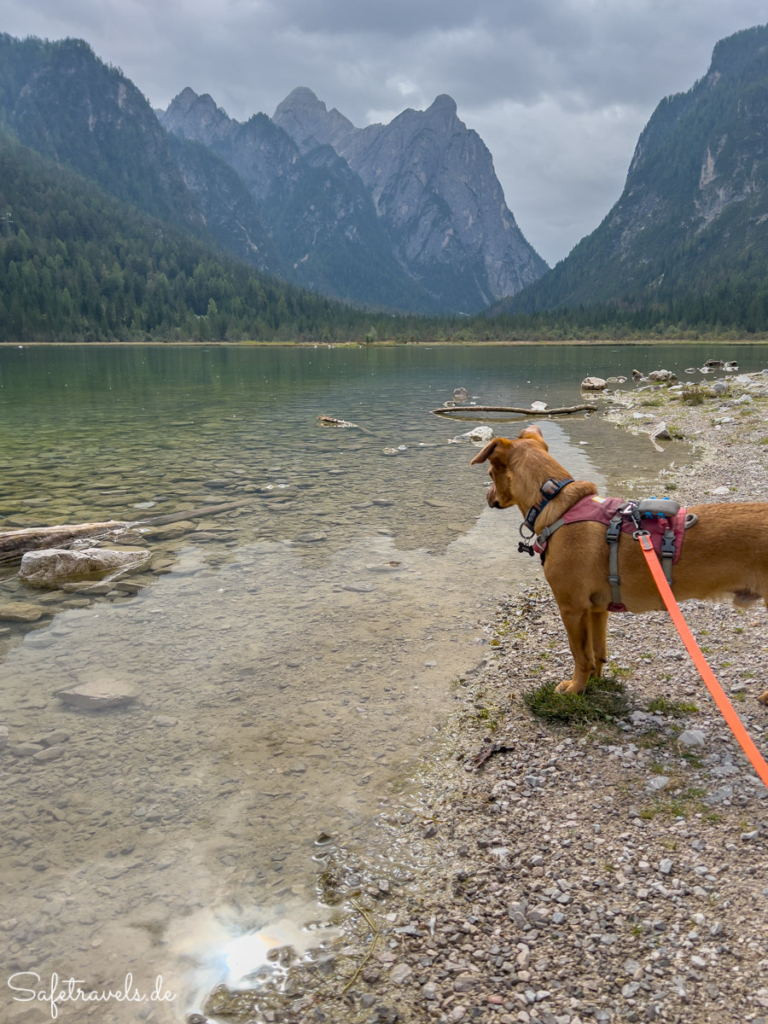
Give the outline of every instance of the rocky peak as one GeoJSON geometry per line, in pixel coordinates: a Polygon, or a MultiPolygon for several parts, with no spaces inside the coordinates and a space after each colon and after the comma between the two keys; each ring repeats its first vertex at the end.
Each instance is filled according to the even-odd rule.
{"type": "Polygon", "coordinates": [[[768,26],[763,25],[743,30],[719,41],[714,48],[708,76],[718,78],[722,76],[737,74],[741,72],[754,60],[768,53],[768,26]]]}
{"type": "Polygon", "coordinates": [[[318,145],[331,145],[337,148],[347,136],[358,131],[351,122],[335,108],[329,111],[325,103],[320,100],[311,89],[303,86],[295,88],[277,107],[272,120],[291,136],[304,153],[318,145]]]}
{"type": "Polygon", "coordinates": [[[622,194],[599,226],[542,280],[506,308],[525,313],[559,306],[619,301],[632,309],[646,304],[662,311],[670,303],[680,310],[693,294],[711,299],[714,281],[721,281],[727,273],[742,291],[729,294],[754,295],[763,285],[766,264],[764,223],[768,217],[768,25],[742,31],[717,43],[708,73],[687,91],[662,99],[640,137],[622,194]]]}
{"type": "Polygon", "coordinates": [[[195,101],[200,98],[191,87],[185,87],[172,101],[168,108],[169,112],[171,109],[182,112],[186,114],[195,101]]]}
{"type": "Polygon", "coordinates": [[[186,227],[197,227],[199,220],[167,145],[167,140],[146,98],[119,69],[106,66],[83,40],[71,39],[55,42],[34,39],[18,40],[0,33],[0,94],[2,98],[4,123],[13,130],[20,142],[95,181],[109,193],[151,214],[186,227]]]}
{"type": "Polygon", "coordinates": [[[167,130],[184,138],[190,139],[211,146],[219,143],[231,133],[236,123],[231,120],[223,109],[217,106],[210,94],[197,95],[190,87],[186,87],[174,99],[165,112],[158,117],[167,130]]]}
{"type": "Polygon", "coordinates": [[[493,167],[492,156],[480,137],[459,119],[455,100],[443,93],[424,111],[406,110],[387,125],[374,125],[347,136],[338,148],[371,191],[378,213],[386,225],[400,262],[420,281],[442,296],[452,295],[463,311],[475,310],[503,296],[513,294],[545,273],[546,265],[525,240],[507,206],[493,167]]]}
{"type": "Polygon", "coordinates": [[[319,100],[315,93],[309,87],[299,86],[292,90],[290,94],[277,106],[273,120],[277,119],[282,114],[302,110],[317,112],[321,114],[327,113],[327,108],[325,103],[319,100]]]}
{"type": "MultiPolygon", "coordinates": [[[[425,116],[432,122],[438,122],[450,123],[454,121],[458,121],[457,112],[457,106],[453,98],[446,94],[441,94],[436,97],[431,106],[425,112],[425,116]]],[[[463,122],[458,122],[464,128],[463,122]]]]}

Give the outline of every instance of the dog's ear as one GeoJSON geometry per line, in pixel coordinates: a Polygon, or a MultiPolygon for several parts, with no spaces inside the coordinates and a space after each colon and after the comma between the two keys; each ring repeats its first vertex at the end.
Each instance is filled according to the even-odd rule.
{"type": "Polygon", "coordinates": [[[470,465],[480,464],[485,462],[489,459],[494,459],[505,458],[509,447],[512,443],[509,439],[497,437],[493,439],[471,460],[470,465]]]}
{"type": "Polygon", "coordinates": [[[549,450],[545,440],[544,439],[541,431],[536,425],[530,425],[523,429],[520,434],[518,439],[525,440],[529,440],[535,443],[545,451],[549,450]]]}

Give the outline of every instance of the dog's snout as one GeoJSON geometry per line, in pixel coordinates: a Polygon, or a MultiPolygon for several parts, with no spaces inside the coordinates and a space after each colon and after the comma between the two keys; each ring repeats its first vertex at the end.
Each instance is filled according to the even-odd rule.
{"type": "Polygon", "coordinates": [[[486,498],[488,505],[492,508],[501,508],[497,496],[495,484],[491,482],[486,493],[486,498]]]}

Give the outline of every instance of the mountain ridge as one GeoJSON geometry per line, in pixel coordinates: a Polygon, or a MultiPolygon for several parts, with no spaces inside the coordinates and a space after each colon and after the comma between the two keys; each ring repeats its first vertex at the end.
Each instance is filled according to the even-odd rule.
{"type": "Polygon", "coordinates": [[[434,313],[439,307],[433,296],[408,276],[395,259],[364,184],[330,146],[319,145],[303,154],[293,138],[265,114],[258,112],[242,123],[231,118],[207,95],[199,96],[186,87],[159,117],[169,132],[207,146],[239,175],[255,202],[289,281],[333,297],[377,307],[434,313]]]}
{"type": "Polygon", "coordinates": [[[612,302],[637,305],[673,302],[684,290],[703,295],[730,275],[755,274],[755,259],[764,270],[768,269],[768,241],[760,228],[768,214],[768,26],[759,26],[730,36],[716,44],[708,71],[688,91],[662,99],[638,139],[622,194],[598,227],[576,245],[570,254],[546,275],[516,296],[502,301],[495,310],[528,313],[570,305],[612,302]]]}

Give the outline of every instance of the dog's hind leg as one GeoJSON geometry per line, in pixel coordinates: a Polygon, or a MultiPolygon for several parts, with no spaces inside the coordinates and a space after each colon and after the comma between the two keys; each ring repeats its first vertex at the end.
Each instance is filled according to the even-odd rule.
{"type": "Polygon", "coordinates": [[[579,694],[585,689],[587,681],[596,668],[592,647],[592,613],[590,609],[585,610],[582,608],[572,611],[561,606],[560,613],[568,634],[569,644],[574,660],[574,671],[572,679],[561,682],[557,687],[557,691],[562,693],[579,694]]]}

